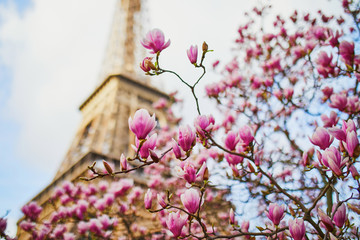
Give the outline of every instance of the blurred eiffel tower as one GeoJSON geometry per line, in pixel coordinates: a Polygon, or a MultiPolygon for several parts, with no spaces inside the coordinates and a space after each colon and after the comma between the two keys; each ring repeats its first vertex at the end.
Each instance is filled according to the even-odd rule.
{"type": "MultiPolygon", "coordinates": [[[[131,152],[130,145],[134,140],[134,136],[130,133],[127,120],[138,108],[146,108],[151,112],[155,112],[160,125],[167,123],[165,113],[155,110],[151,105],[160,98],[169,99],[168,95],[151,86],[147,78],[141,77],[137,74],[135,61],[140,62],[141,51],[137,47],[140,43],[143,9],[143,0],[117,0],[113,21],[102,67],[100,72],[98,85],[88,98],[83,102],[79,108],[82,114],[82,119],[74,138],[52,182],[31,200],[36,202],[46,208],[46,204],[55,188],[60,186],[65,181],[75,181],[87,171],[87,167],[95,161],[105,160],[113,164],[119,170],[119,158],[122,152],[126,155],[131,152]]],[[[136,181],[141,179],[133,179],[136,181]]]]}

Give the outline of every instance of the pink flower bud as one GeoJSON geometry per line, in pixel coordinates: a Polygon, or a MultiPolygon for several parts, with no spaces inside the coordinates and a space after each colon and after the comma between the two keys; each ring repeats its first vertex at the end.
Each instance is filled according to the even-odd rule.
{"type": "Polygon", "coordinates": [[[187,51],[187,55],[189,59],[192,64],[196,64],[197,60],[198,52],[198,47],[196,46],[190,46],[190,47],[187,51]]]}
{"type": "Polygon", "coordinates": [[[241,127],[239,131],[239,134],[240,138],[246,146],[250,144],[254,139],[253,132],[252,134],[252,130],[249,126],[245,125],[246,126],[241,127]]]}
{"type": "Polygon", "coordinates": [[[152,50],[150,53],[155,53],[156,55],[159,51],[160,52],[166,48],[170,45],[170,40],[168,40],[165,44],[165,39],[164,35],[162,31],[158,29],[153,29],[147,33],[145,38],[141,41],[141,44],[146,48],[152,50]]]}
{"type": "Polygon", "coordinates": [[[321,90],[326,98],[326,99],[330,98],[333,93],[333,88],[331,87],[326,86],[326,87],[321,90]]]}
{"type": "Polygon", "coordinates": [[[147,110],[143,109],[140,109],[135,112],[134,119],[132,120],[131,116],[128,121],[130,130],[134,133],[139,140],[144,139],[145,139],[148,134],[155,128],[156,124],[155,118],[155,114],[153,114],[151,118],[147,110]]]}
{"type": "Polygon", "coordinates": [[[332,136],[330,136],[326,129],[322,127],[318,127],[312,136],[312,138],[309,138],[312,144],[319,146],[322,150],[324,150],[330,146],[334,139],[332,136]]]}
{"type": "Polygon", "coordinates": [[[179,237],[181,235],[182,229],[186,223],[187,219],[187,216],[183,216],[183,218],[180,214],[180,211],[176,211],[178,212],[173,212],[169,213],[168,218],[167,216],[166,224],[169,229],[173,234],[175,238],[179,237]]]}
{"type": "Polygon", "coordinates": [[[127,166],[128,164],[126,159],[124,155],[125,154],[121,154],[120,161],[120,169],[121,171],[125,171],[127,170],[127,166]]]}
{"type": "Polygon", "coordinates": [[[140,64],[140,68],[145,72],[147,72],[151,71],[152,67],[151,68],[151,64],[153,65],[151,61],[153,59],[150,57],[145,57],[141,63],[140,64]]]}
{"type": "Polygon", "coordinates": [[[162,208],[166,208],[167,207],[167,203],[165,201],[164,197],[162,195],[158,194],[157,195],[157,200],[159,204],[162,208]]]}
{"type": "Polygon", "coordinates": [[[295,218],[294,220],[290,219],[289,222],[289,229],[291,236],[294,240],[303,240],[303,239],[305,236],[306,231],[304,221],[301,219],[295,218]]]}
{"type": "Polygon", "coordinates": [[[354,165],[353,163],[349,168],[350,173],[351,171],[352,177],[356,180],[358,180],[360,176],[355,166],[354,165]]]}
{"type": "Polygon", "coordinates": [[[178,142],[181,148],[186,152],[188,152],[191,148],[192,150],[193,145],[195,145],[195,133],[194,133],[189,125],[185,125],[187,126],[180,126],[179,131],[179,133],[178,142]]]}
{"type": "Polygon", "coordinates": [[[357,135],[355,131],[350,131],[352,132],[347,133],[346,138],[346,149],[349,155],[349,156],[354,157],[358,157],[354,155],[355,151],[355,150],[359,145],[359,141],[357,137],[357,135]]]}
{"type": "Polygon", "coordinates": [[[189,212],[193,214],[196,213],[199,208],[200,204],[200,192],[192,188],[189,189],[187,189],[181,196],[181,201],[184,206],[189,212]]]}
{"type": "Polygon", "coordinates": [[[226,137],[225,141],[225,145],[227,149],[231,151],[235,150],[235,148],[239,141],[239,137],[238,137],[237,133],[233,132],[234,131],[229,131],[226,137]]]}
{"type": "Polygon", "coordinates": [[[235,223],[235,215],[233,210],[231,207],[229,214],[229,221],[231,225],[234,225],[235,223]]]}
{"type": "Polygon", "coordinates": [[[346,65],[352,66],[354,58],[354,42],[350,43],[346,41],[342,41],[340,44],[339,49],[340,54],[342,58],[342,62],[343,60],[346,65]]]}
{"type": "Polygon", "coordinates": [[[152,205],[152,193],[150,189],[148,189],[147,193],[145,195],[144,200],[145,208],[147,209],[151,209],[152,205]]]}
{"type": "Polygon", "coordinates": [[[342,203],[337,209],[335,213],[334,213],[336,206],[336,204],[333,205],[333,218],[335,225],[339,227],[340,229],[343,226],[346,220],[347,216],[346,211],[346,207],[344,203],[342,203]]]}
{"type": "Polygon", "coordinates": [[[172,145],[172,150],[175,155],[176,158],[180,159],[182,156],[181,150],[177,142],[173,139],[172,138],[171,147],[172,145]]]}
{"type": "Polygon", "coordinates": [[[319,207],[318,210],[318,214],[321,222],[326,229],[331,232],[333,230],[334,226],[332,222],[330,217],[323,212],[319,207]]]}
{"type": "Polygon", "coordinates": [[[280,221],[284,218],[285,214],[284,215],[285,207],[284,205],[279,206],[278,204],[274,203],[270,203],[269,207],[269,211],[266,214],[269,219],[275,224],[273,225],[279,225],[280,221]]]}

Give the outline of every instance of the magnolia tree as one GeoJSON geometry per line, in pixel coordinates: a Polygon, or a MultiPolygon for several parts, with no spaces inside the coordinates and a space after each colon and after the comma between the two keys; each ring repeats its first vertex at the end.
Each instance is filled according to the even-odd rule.
{"type": "MultiPolygon", "coordinates": [[[[193,82],[181,78],[180,74],[164,68],[160,57],[170,45],[160,30],[154,28],[140,43],[150,51],[151,56],[144,59],[140,66],[147,75],[174,74],[191,91],[197,116],[193,116],[194,124],[158,128],[154,115],[150,115],[146,109],[141,109],[129,118],[129,128],[135,135],[134,156],[120,156],[120,169],[116,169],[107,162],[103,162],[103,170],[96,168],[95,164],[89,166],[90,175],[83,178],[91,183],[78,185],[67,183],[55,191],[53,198],[54,212],[45,220],[38,220],[42,210],[35,202],[23,207],[24,219],[19,225],[21,229],[30,233],[33,239],[111,239],[122,239],[116,231],[119,225],[124,226],[124,239],[285,239],[360,239],[359,221],[360,207],[359,161],[360,149],[358,136],[360,108],[359,92],[360,72],[360,55],[356,54],[356,41],[360,35],[359,3],[347,0],[342,0],[344,12],[342,17],[328,16],[320,11],[315,16],[294,12],[288,20],[277,15],[271,27],[263,24],[270,7],[258,8],[247,14],[249,21],[239,28],[234,52],[237,56],[221,70],[217,71],[219,60],[212,65],[222,80],[206,86],[206,95],[213,100],[220,114],[214,115],[203,115],[195,89],[206,74],[204,59],[210,51],[204,42],[201,52],[196,45],[186,50],[189,60],[200,72],[200,77],[193,82]],[[135,186],[131,174],[142,170],[143,182],[135,186]],[[142,226],[139,218],[150,215],[153,224],[142,226]],[[111,182],[91,182],[96,179],[107,177],[111,182]]],[[[163,99],[153,106],[167,112],[168,121],[178,123],[179,119],[172,114],[171,104],[177,100],[174,96],[171,103],[163,99]]],[[[5,237],[6,222],[1,218],[0,229],[5,237]]]]}

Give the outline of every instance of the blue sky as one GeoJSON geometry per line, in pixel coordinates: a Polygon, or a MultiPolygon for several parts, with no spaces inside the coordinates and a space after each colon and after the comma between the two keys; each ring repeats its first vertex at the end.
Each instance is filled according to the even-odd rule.
{"type": "MultiPolygon", "coordinates": [[[[19,209],[51,181],[74,135],[81,117],[77,109],[80,104],[94,88],[101,64],[113,12],[114,0],[103,1],[99,0],[32,0],[0,0],[0,162],[1,166],[0,179],[0,217],[10,209],[9,219],[11,233],[15,228],[15,222],[21,215],[19,209]]],[[[148,0],[146,7],[149,21],[145,28],[157,27],[164,31],[166,38],[171,38],[171,45],[162,55],[162,60],[168,67],[182,73],[185,79],[192,79],[194,72],[186,57],[186,50],[190,45],[201,44],[205,39],[214,51],[206,61],[210,64],[217,59],[231,59],[233,54],[229,51],[236,36],[237,28],[241,22],[243,12],[251,7],[247,1],[233,0],[222,1],[208,0],[184,0],[180,1],[160,0],[148,0]]],[[[311,8],[313,12],[318,8],[326,6],[331,10],[337,9],[337,5],[324,0],[320,1],[297,1],[277,0],[273,2],[275,11],[287,14],[294,8],[311,8]]],[[[178,89],[179,86],[175,79],[164,75],[162,82],[166,89],[178,89]]],[[[205,79],[208,82],[218,78],[211,74],[205,79]]],[[[187,98],[187,93],[181,92],[182,96],[187,98]]],[[[251,1],[254,5],[260,1],[251,1]]],[[[186,103],[192,108],[191,103],[186,103]]]]}

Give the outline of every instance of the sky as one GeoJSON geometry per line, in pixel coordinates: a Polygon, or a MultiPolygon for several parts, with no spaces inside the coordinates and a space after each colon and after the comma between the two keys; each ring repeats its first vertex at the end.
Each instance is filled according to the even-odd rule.
{"type": "MultiPolygon", "coordinates": [[[[50,183],[71,142],[81,118],[78,107],[95,88],[109,32],[115,0],[0,0],[0,218],[8,211],[9,233],[14,235],[16,222],[21,216],[20,208],[46,186],[50,183]]],[[[205,62],[209,66],[218,58],[228,62],[232,57],[231,47],[236,36],[238,26],[244,21],[243,13],[261,2],[260,1],[236,0],[148,0],[146,4],[146,14],[148,21],[143,28],[160,28],[165,34],[166,39],[171,38],[171,46],[161,54],[162,66],[175,70],[191,82],[198,74],[189,63],[186,54],[186,49],[195,44],[201,46],[203,40],[207,42],[210,49],[214,50],[205,62]]],[[[313,12],[318,9],[333,12],[339,9],[337,1],[289,0],[273,0],[273,11],[288,15],[295,9],[304,10],[313,12]]],[[[193,107],[189,94],[173,77],[161,76],[161,88],[168,91],[180,88],[180,95],[186,99],[185,106],[193,107]]],[[[220,79],[211,72],[199,86],[200,90],[206,83],[220,79]]],[[[199,90],[200,103],[207,112],[211,111],[206,102],[202,101],[203,91],[199,90]]],[[[155,84],[160,85],[158,80],[155,84]]]]}

